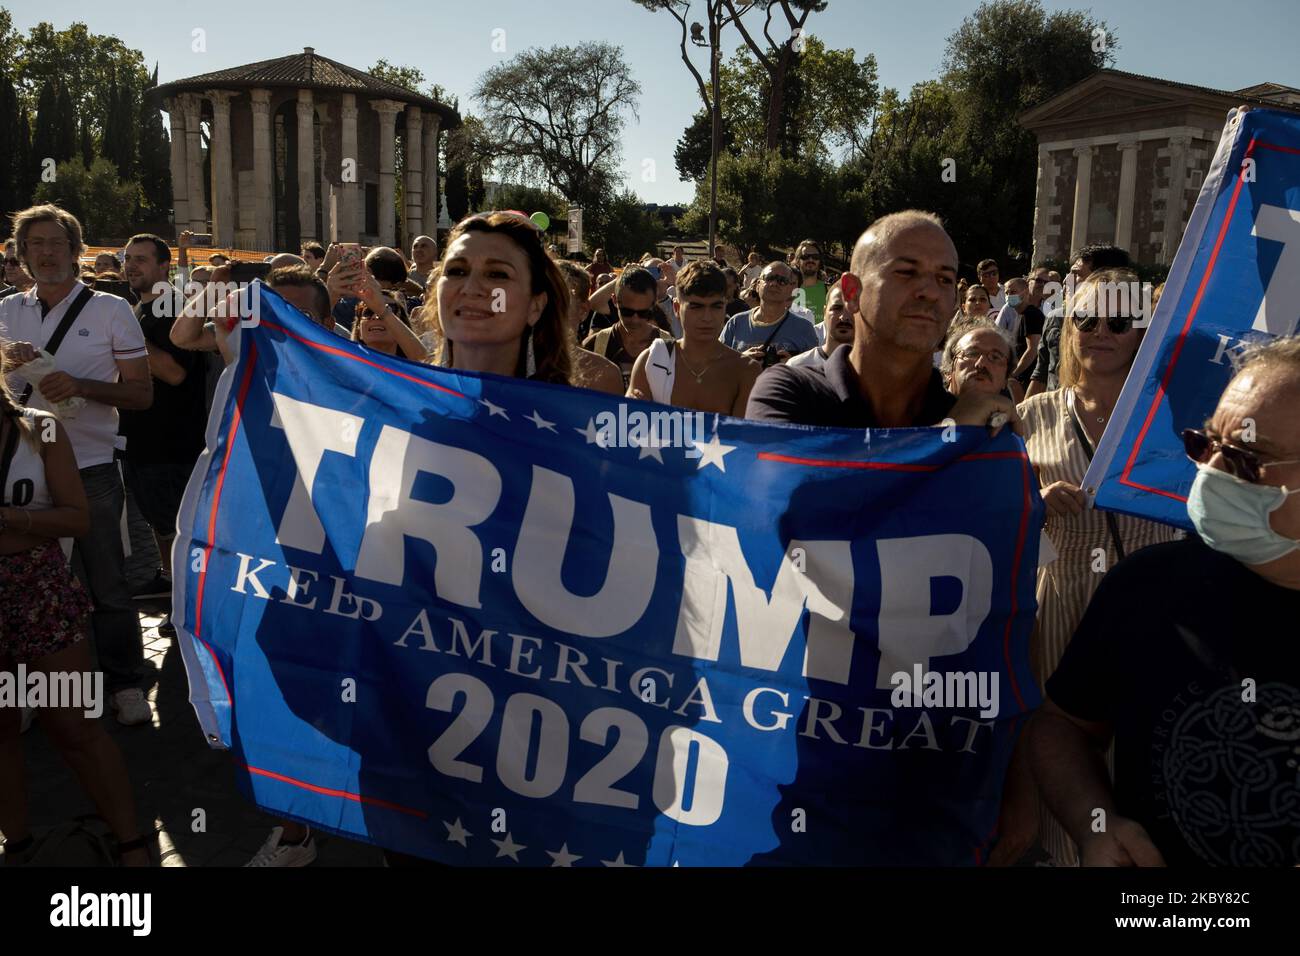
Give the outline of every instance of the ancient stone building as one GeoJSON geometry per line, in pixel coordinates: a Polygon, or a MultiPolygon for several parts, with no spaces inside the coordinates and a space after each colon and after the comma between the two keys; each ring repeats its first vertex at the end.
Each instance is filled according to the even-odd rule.
{"type": "Polygon", "coordinates": [[[433,230],[438,208],[438,136],[461,123],[455,110],[432,99],[324,57],[308,46],[302,53],[226,69],[160,85],[155,93],[170,117],[174,220],[178,231],[212,232],[216,246],[295,252],[307,240],[330,241],[333,229],[339,240],[408,247],[411,237],[433,230]],[[403,212],[399,237],[395,204],[398,141],[401,145],[403,212]]]}
{"type": "Polygon", "coordinates": [[[1039,138],[1039,159],[1033,261],[1066,260],[1087,243],[1110,242],[1128,250],[1137,263],[1170,263],[1215,152],[1228,110],[1240,104],[1300,111],[1300,90],[1268,82],[1233,92],[1214,90],[1105,68],[1019,116],[1020,123],[1039,138]]]}

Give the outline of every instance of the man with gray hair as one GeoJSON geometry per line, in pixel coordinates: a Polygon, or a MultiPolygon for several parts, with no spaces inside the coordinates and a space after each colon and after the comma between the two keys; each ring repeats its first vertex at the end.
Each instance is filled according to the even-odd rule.
{"type": "Polygon", "coordinates": [[[1185,451],[1197,467],[1187,498],[1187,514],[1198,535],[1139,549],[1120,562],[1102,579],[1058,666],[1046,685],[1046,700],[1028,728],[1030,760],[1046,803],[1079,846],[1083,866],[1300,866],[1300,818],[1295,811],[1297,719],[1300,714],[1300,651],[1295,624],[1300,618],[1300,338],[1289,336],[1247,353],[1205,425],[1182,432],[1185,451]],[[1103,756],[1113,743],[1113,774],[1103,756]]]}
{"type": "Polygon", "coordinates": [[[748,402],[747,417],[753,419],[850,428],[903,427],[941,424],[950,420],[959,425],[988,425],[995,434],[1007,421],[1018,431],[1020,420],[1009,398],[969,389],[958,399],[946,391],[932,357],[944,339],[956,307],[957,252],[940,219],[932,213],[910,210],[884,216],[866,229],[852,250],[851,271],[861,287],[853,345],[835,351],[822,367],[776,365],[760,375],[748,402]]]}
{"type": "Polygon", "coordinates": [[[940,372],[947,390],[959,398],[967,389],[1002,395],[1006,389],[1012,356],[1012,344],[1008,335],[992,320],[985,318],[954,322],[946,340],[941,361],[940,372]]]}
{"type": "Polygon", "coordinates": [[[125,493],[117,463],[119,410],[146,410],[153,403],[153,389],[144,334],[126,299],[92,290],[78,279],[78,261],[84,250],[81,225],[73,214],[48,203],[18,212],[13,219],[17,253],[36,282],[29,292],[0,300],[0,339],[3,345],[3,372],[12,373],[37,358],[39,350],[53,355],[56,370],[45,375],[34,389],[23,381],[21,372],[10,375],[9,385],[35,407],[52,410],[80,400],[85,403],[74,414],[64,413],[65,423],[90,508],[89,532],[75,540],[72,565],[93,597],[92,634],[112,706],[121,724],[149,724],[153,714],[140,686],[144,676],[143,647],[138,617],[126,582],[120,525],[125,493]]]}

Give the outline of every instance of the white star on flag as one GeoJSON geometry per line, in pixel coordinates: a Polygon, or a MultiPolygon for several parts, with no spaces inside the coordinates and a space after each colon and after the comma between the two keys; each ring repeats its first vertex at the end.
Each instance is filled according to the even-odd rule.
{"type": "Polygon", "coordinates": [[[510,420],[503,406],[499,406],[485,399],[479,399],[480,403],[485,405],[489,410],[489,417],[494,416],[499,416],[507,420],[510,420]]]}
{"type": "Polygon", "coordinates": [[[625,862],[623,851],[620,851],[615,860],[609,861],[601,861],[604,866],[612,868],[635,868],[634,865],[625,862]]]}
{"type": "Polygon", "coordinates": [[[562,845],[558,852],[544,851],[554,859],[552,867],[572,867],[574,862],[582,858],[581,856],[572,854],[567,850],[567,842],[562,845]]]}
{"type": "Polygon", "coordinates": [[[720,471],[725,472],[724,456],[734,450],[736,446],[728,446],[720,443],[716,432],[707,443],[693,442],[694,447],[699,450],[700,456],[696,468],[701,469],[709,464],[715,465],[720,471]]]}
{"type": "Polygon", "coordinates": [[[472,834],[463,827],[459,818],[456,818],[454,824],[443,822],[448,831],[447,841],[452,842],[457,842],[463,847],[467,847],[467,840],[472,834]]]}
{"type": "Polygon", "coordinates": [[[589,419],[585,429],[575,428],[575,430],[586,439],[587,444],[595,444],[602,448],[605,448],[604,434],[601,430],[596,428],[594,424],[594,419],[589,419]]]}
{"type": "Polygon", "coordinates": [[[535,409],[531,416],[526,416],[527,419],[533,422],[538,429],[545,429],[554,433],[556,432],[555,423],[548,421],[541,417],[535,409]]]}
{"type": "Polygon", "coordinates": [[[498,847],[497,858],[504,856],[508,856],[516,862],[520,862],[518,858],[518,853],[527,847],[514,843],[511,832],[508,832],[504,840],[491,839],[490,841],[498,847]]]}
{"type": "Polygon", "coordinates": [[[630,442],[639,448],[638,461],[648,457],[652,457],[661,464],[663,464],[662,452],[661,448],[650,439],[648,437],[644,443],[630,442]]]}

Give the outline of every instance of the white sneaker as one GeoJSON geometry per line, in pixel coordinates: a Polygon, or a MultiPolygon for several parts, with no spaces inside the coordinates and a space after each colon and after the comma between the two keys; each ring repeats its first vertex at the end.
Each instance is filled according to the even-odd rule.
{"type": "Polygon", "coordinates": [[[111,694],[110,701],[111,709],[116,712],[118,722],[124,725],[130,726],[150,723],[153,718],[153,712],[142,690],[138,688],[127,688],[111,694]]]}
{"type": "Polygon", "coordinates": [[[250,867],[299,867],[306,866],[315,860],[317,853],[314,840],[308,827],[308,839],[302,845],[282,844],[280,841],[284,831],[284,827],[278,826],[273,828],[269,837],[256,854],[245,866],[250,867]]]}
{"type": "Polygon", "coordinates": [[[21,722],[20,733],[26,733],[30,728],[35,719],[37,713],[35,707],[29,707],[23,706],[21,714],[21,722]]]}

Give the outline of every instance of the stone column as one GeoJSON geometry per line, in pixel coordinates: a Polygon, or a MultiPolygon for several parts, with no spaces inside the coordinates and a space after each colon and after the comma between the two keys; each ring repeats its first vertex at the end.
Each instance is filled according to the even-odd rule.
{"type": "Polygon", "coordinates": [[[211,141],[212,217],[214,244],[219,247],[230,247],[234,245],[234,229],[236,218],[233,187],[233,159],[231,147],[230,100],[237,94],[221,90],[207,90],[204,94],[213,104],[213,121],[211,141]]]}
{"type": "Polygon", "coordinates": [[[1036,263],[1048,257],[1047,240],[1047,228],[1050,208],[1052,203],[1055,180],[1053,173],[1050,152],[1040,144],[1038,151],[1038,162],[1035,211],[1034,218],[1032,261],[1036,263]]]}
{"type": "Polygon", "coordinates": [[[392,245],[396,242],[395,229],[395,192],[394,171],[395,149],[395,116],[404,109],[404,104],[391,100],[379,100],[370,102],[370,107],[379,113],[380,127],[378,166],[379,176],[378,243],[382,245],[392,245]]]}
{"type": "Polygon", "coordinates": [[[354,94],[343,94],[341,105],[341,178],[339,241],[357,242],[361,233],[360,204],[359,163],[356,98],[354,94]]]}
{"type": "Polygon", "coordinates": [[[173,202],[173,221],[177,235],[190,226],[188,204],[188,172],[186,158],[186,123],[184,113],[176,98],[169,98],[163,103],[169,117],[170,135],[170,170],[172,182],[173,202]]]}
{"type": "Polygon", "coordinates": [[[273,161],[271,117],[269,105],[271,93],[266,89],[252,89],[250,93],[252,104],[255,214],[254,218],[256,247],[261,250],[272,250],[275,243],[274,218],[274,203],[272,181],[272,165],[273,161]]]}
{"type": "Polygon", "coordinates": [[[302,243],[318,239],[316,227],[315,119],[312,90],[300,89],[297,94],[297,112],[298,128],[297,132],[298,152],[297,161],[299,238],[302,243]]]}
{"type": "Polygon", "coordinates": [[[422,141],[425,155],[424,160],[424,183],[422,192],[424,229],[427,234],[436,239],[437,224],[439,216],[438,167],[438,142],[441,117],[437,112],[423,117],[423,130],[422,141]]]}
{"type": "Polygon", "coordinates": [[[1168,151],[1170,159],[1168,196],[1166,203],[1162,248],[1163,260],[1165,264],[1172,263],[1175,254],[1184,232],[1183,199],[1187,176],[1188,153],[1191,142],[1191,136],[1176,136],[1170,138],[1168,151]]]}
{"type": "Polygon", "coordinates": [[[1087,242],[1090,201],[1091,164],[1093,148],[1088,146],[1075,147],[1073,152],[1077,160],[1074,206],[1070,249],[1068,255],[1073,257],[1087,242]]]}
{"type": "Polygon", "coordinates": [[[181,97],[186,129],[187,193],[189,220],[189,229],[197,233],[206,233],[208,229],[208,219],[202,173],[201,110],[201,98],[194,94],[186,94],[181,97]]]}
{"type": "Polygon", "coordinates": [[[422,146],[422,108],[416,105],[409,105],[406,111],[404,174],[404,195],[405,213],[403,227],[403,248],[408,252],[415,237],[423,233],[423,201],[422,197],[424,181],[423,171],[424,153],[422,146]]]}
{"type": "Polygon", "coordinates": [[[1121,167],[1115,229],[1115,246],[1131,253],[1133,222],[1134,224],[1138,143],[1136,136],[1120,140],[1117,146],[1121,153],[1121,167]]]}

